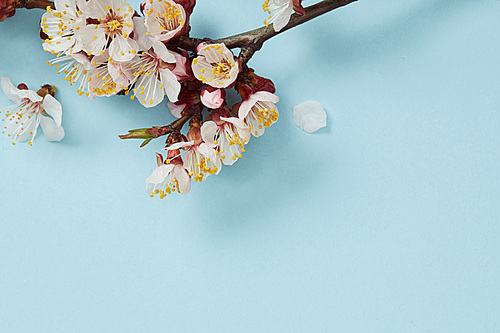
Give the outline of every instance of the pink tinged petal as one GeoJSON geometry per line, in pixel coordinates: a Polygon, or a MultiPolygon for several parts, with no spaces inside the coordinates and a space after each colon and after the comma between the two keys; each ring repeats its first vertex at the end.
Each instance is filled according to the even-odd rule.
{"type": "Polygon", "coordinates": [[[185,169],[181,164],[179,164],[174,167],[174,171],[173,174],[178,183],[179,190],[181,194],[186,194],[190,191],[191,187],[191,179],[188,173],[185,169]]]}
{"type": "Polygon", "coordinates": [[[189,141],[191,142],[179,142],[171,145],[171,146],[163,148],[163,150],[167,150],[167,151],[179,149],[187,147],[191,147],[194,143],[194,141],[189,141]]]}
{"type": "Polygon", "coordinates": [[[325,127],[327,122],[327,117],[326,113],[324,109],[320,103],[316,101],[307,101],[293,107],[293,118],[296,125],[301,129],[309,133],[315,132],[321,128],[325,127]]]}
{"type": "Polygon", "coordinates": [[[176,76],[179,81],[183,80],[188,79],[190,78],[190,74],[188,73],[188,69],[189,63],[187,58],[177,53],[174,53],[175,61],[176,61],[176,65],[172,72],[176,76]]]}
{"type": "Polygon", "coordinates": [[[173,53],[169,51],[165,45],[161,42],[155,39],[151,39],[151,40],[155,54],[159,56],[164,62],[171,63],[175,63],[176,59],[173,53]]]}
{"type": "Polygon", "coordinates": [[[216,109],[220,107],[224,102],[223,91],[222,89],[216,89],[212,91],[206,88],[204,88],[201,93],[201,100],[203,104],[207,107],[212,109],[216,109]]]}
{"type": "Polygon", "coordinates": [[[39,115],[40,124],[42,128],[44,135],[45,139],[48,141],[60,141],[64,138],[65,134],[64,130],[62,126],[58,126],[55,121],[51,118],[46,116],[41,115],[40,117],[39,115]]]}
{"type": "Polygon", "coordinates": [[[176,117],[177,118],[181,118],[183,112],[187,105],[185,104],[178,105],[169,101],[167,104],[168,107],[172,115],[176,117]]]}
{"type": "Polygon", "coordinates": [[[139,45],[134,40],[129,38],[125,38],[121,35],[116,35],[111,42],[109,48],[109,53],[112,58],[117,61],[122,62],[129,61],[133,59],[137,50],[140,49],[139,45]]]}
{"type": "Polygon", "coordinates": [[[43,100],[42,106],[45,111],[48,114],[53,118],[55,122],[58,127],[61,126],[62,118],[62,107],[60,103],[52,96],[48,93],[43,100]]]}
{"type": "Polygon", "coordinates": [[[106,46],[107,41],[106,40],[105,30],[100,27],[94,28],[95,25],[87,25],[79,28],[81,41],[84,49],[92,54],[96,55],[100,55],[100,52],[104,50],[106,46]]]}
{"type": "Polygon", "coordinates": [[[203,124],[201,128],[201,133],[203,140],[209,147],[214,147],[218,145],[214,142],[216,141],[217,133],[219,129],[216,123],[212,121],[208,121],[204,123],[203,124]]]}
{"type": "Polygon", "coordinates": [[[178,101],[178,97],[181,89],[181,85],[178,81],[177,78],[170,70],[166,69],[160,69],[159,72],[164,91],[168,98],[171,102],[176,102],[178,101]]]}

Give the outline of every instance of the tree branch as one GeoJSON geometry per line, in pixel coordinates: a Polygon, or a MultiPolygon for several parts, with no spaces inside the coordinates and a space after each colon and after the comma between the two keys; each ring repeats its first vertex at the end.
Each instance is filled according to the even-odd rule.
{"type": "Polygon", "coordinates": [[[263,27],[228,37],[211,40],[207,38],[203,39],[188,37],[181,37],[177,45],[187,50],[194,51],[197,45],[202,42],[215,43],[223,43],[229,48],[242,48],[240,59],[244,62],[248,61],[256,51],[260,50],[264,42],[275,36],[324,14],[336,9],[347,5],[358,0],[323,0],[323,1],[305,8],[306,14],[302,16],[294,13],[286,26],[277,33],[272,26],[263,27]]]}
{"type": "Polygon", "coordinates": [[[54,8],[54,4],[53,1],[45,0],[18,0],[18,4],[17,7],[19,8],[34,9],[36,8],[41,9],[45,9],[49,6],[53,8],[54,8]]]}
{"type": "Polygon", "coordinates": [[[358,0],[323,0],[323,1],[305,8],[306,14],[302,16],[295,13],[292,16],[288,24],[277,33],[272,26],[264,27],[228,37],[214,40],[213,43],[224,43],[228,48],[245,47],[258,47],[257,50],[261,48],[263,43],[269,39],[279,34],[329,12],[333,10],[347,5],[358,0]]]}

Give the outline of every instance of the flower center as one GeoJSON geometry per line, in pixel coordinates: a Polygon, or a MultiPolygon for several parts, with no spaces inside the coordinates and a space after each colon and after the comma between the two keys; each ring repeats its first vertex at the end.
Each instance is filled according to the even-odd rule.
{"type": "Polygon", "coordinates": [[[172,31],[176,29],[180,26],[184,25],[180,9],[173,5],[167,2],[165,5],[165,12],[161,14],[157,14],[157,18],[159,19],[160,23],[160,29],[165,30],[172,31]]]}
{"type": "Polygon", "coordinates": [[[116,19],[112,19],[104,24],[105,28],[111,33],[117,31],[115,32],[120,32],[122,28],[122,25],[120,21],[116,19]]]}

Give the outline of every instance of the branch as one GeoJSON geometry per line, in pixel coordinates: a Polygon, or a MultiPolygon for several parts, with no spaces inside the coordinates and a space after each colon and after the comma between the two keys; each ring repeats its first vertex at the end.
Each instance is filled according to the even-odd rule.
{"type": "Polygon", "coordinates": [[[177,45],[187,50],[194,51],[197,45],[202,42],[217,43],[223,43],[229,48],[242,48],[240,59],[245,62],[249,60],[256,51],[260,50],[265,41],[279,34],[338,8],[345,6],[358,0],[323,0],[323,1],[305,8],[306,14],[302,16],[294,13],[286,26],[277,33],[272,26],[263,27],[228,37],[212,40],[187,37],[181,37],[177,45]]]}
{"type": "Polygon", "coordinates": [[[54,8],[54,4],[53,1],[45,0],[18,0],[17,8],[35,9],[36,8],[41,9],[45,9],[49,6],[53,8],[54,8]]]}
{"type": "Polygon", "coordinates": [[[281,33],[311,20],[317,17],[327,13],[333,10],[351,3],[358,0],[325,0],[305,8],[306,14],[307,15],[301,16],[295,13],[292,16],[288,24],[277,33],[272,26],[264,27],[232,36],[214,40],[213,43],[224,43],[228,48],[232,48],[255,45],[262,47],[262,44],[269,39],[281,33]]]}

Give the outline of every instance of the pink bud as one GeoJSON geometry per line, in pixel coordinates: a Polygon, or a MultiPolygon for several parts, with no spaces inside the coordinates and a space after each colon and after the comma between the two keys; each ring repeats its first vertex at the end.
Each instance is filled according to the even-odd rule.
{"type": "Polygon", "coordinates": [[[203,104],[207,107],[211,109],[216,109],[220,107],[221,107],[224,102],[226,94],[225,90],[216,88],[209,86],[205,86],[201,92],[201,100],[203,104]]]}

